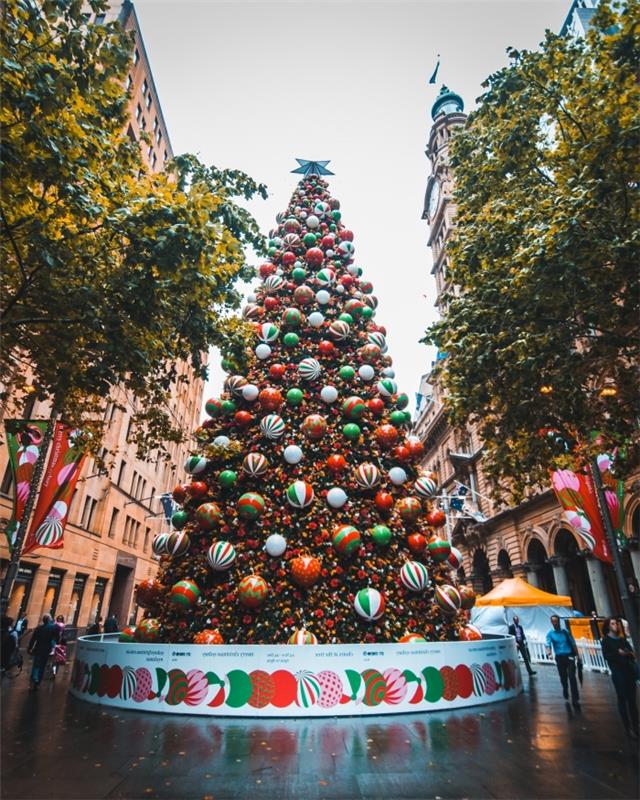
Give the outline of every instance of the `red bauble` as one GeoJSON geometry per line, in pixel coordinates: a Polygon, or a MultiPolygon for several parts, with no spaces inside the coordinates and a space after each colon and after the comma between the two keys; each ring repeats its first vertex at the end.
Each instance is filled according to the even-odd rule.
{"type": "Polygon", "coordinates": [[[335,454],[328,457],[327,462],[327,466],[332,472],[337,473],[343,471],[347,466],[347,462],[343,455],[335,454]]]}
{"type": "Polygon", "coordinates": [[[271,378],[278,380],[282,379],[286,373],[286,366],[282,364],[277,363],[270,366],[269,370],[269,374],[271,378]]]}
{"type": "Polygon", "coordinates": [[[153,606],[160,600],[163,590],[163,586],[155,579],[149,578],[141,581],[136,590],[136,600],[137,604],[144,608],[148,608],[153,606]]]}
{"type": "Polygon", "coordinates": [[[376,439],[380,445],[387,448],[395,445],[399,437],[398,430],[392,424],[386,424],[375,429],[374,434],[376,439]]]}
{"type": "Polygon", "coordinates": [[[196,499],[200,499],[206,497],[208,493],[208,488],[206,483],[202,481],[194,481],[186,485],[187,493],[190,497],[196,499]]]}
{"type": "Polygon", "coordinates": [[[313,414],[306,417],[301,426],[301,429],[307,438],[311,440],[319,440],[326,434],[328,426],[326,419],[321,415],[317,414],[313,414]]]}
{"type": "Polygon", "coordinates": [[[189,485],[185,483],[176,485],[172,493],[173,499],[179,504],[183,504],[186,499],[189,485]]]}
{"type": "Polygon", "coordinates": [[[205,419],[202,423],[201,427],[206,430],[210,430],[218,427],[219,421],[215,419],[205,419]]]}
{"type": "MultiPolygon", "coordinates": [[[[394,504],[394,500],[393,496],[389,493],[384,491],[378,491],[375,497],[375,504],[379,511],[390,511],[394,504]]],[[[426,545],[426,539],[425,542],[426,545]]]]}
{"type": "Polygon", "coordinates": [[[261,278],[265,278],[272,274],[276,271],[276,265],[270,262],[260,265],[259,270],[259,274],[261,278]]]}
{"type": "Polygon", "coordinates": [[[414,555],[418,555],[424,552],[427,546],[427,540],[425,536],[419,533],[413,533],[407,537],[407,544],[410,550],[414,555]]]}
{"type": "Polygon", "coordinates": [[[395,459],[399,461],[404,462],[408,461],[410,457],[410,453],[409,448],[404,445],[399,445],[393,448],[392,455],[395,459]]]}
{"type": "Polygon", "coordinates": [[[427,524],[431,526],[436,528],[444,526],[446,522],[446,516],[444,512],[438,509],[430,512],[426,515],[426,520],[427,524]]]}
{"type": "Polygon", "coordinates": [[[367,401],[367,406],[371,412],[377,416],[379,416],[384,412],[385,406],[384,402],[381,398],[377,397],[371,399],[367,401]]]}
{"type": "Polygon", "coordinates": [[[347,274],[348,275],[343,275],[340,279],[340,283],[347,288],[348,288],[354,283],[354,279],[351,275],[347,274]]]}
{"type": "Polygon", "coordinates": [[[322,246],[326,249],[334,248],[335,240],[334,235],[330,234],[323,237],[321,241],[322,246]]]}
{"type": "Polygon", "coordinates": [[[278,410],[282,405],[284,401],[281,393],[279,389],[271,387],[267,387],[259,393],[258,399],[263,409],[273,411],[278,410]]]}
{"type": "Polygon", "coordinates": [[[335,351],[335,347],[332,341],[326,340],[322,340],[318,346],[318,350],[321,356],[331,356],[335,351]]]}
{"type": "Polygon", "coordinates": [[[411,437],[406,440],[406,445],[409,449],[411,459],[415,461],[420,459],[424,454],[424,446],[420,440],[414,437],[411,437]]]}
{"type": "Polygon", "coordinates": [[[305,258],[308,264],[316,267],[321,265],[324,257],[323,251],[319,248],[309,248],[305,254],[305,258]]]}
{"type": "Polygon", "coordinates": [[[218,630],[210,629],[204,629],[196,634],[193,639],[193,644],[204,645],[215,645],[224,644],[224,639],[218,630]]]}
{"type": "Polygon", "coordinates": [[[282,259],[282,264],[285,266],[291,266],[296,260],[296,255],[290,251],[288,251],[283,254],[282,259]]]}
{"type": "Polygon", "coordinates": [[[264,306],[267,311],[275,311],[280,305],[280,301],[277,297],[271,296],[267,296],[264,301],[264,306]]]}
{"type": "Polygon", "coordinates": [[[482,639],[482,633],[476,626],[472,625],[468,625],[460,630],[459,639],[462,641],[477,641],[482,639]]]}
{"type": "Polygon", "coordinates": [[[235,423],[240,427],[246,427],[252,424],[254,420],[253,415],[249,412],[245,410],[241,410],[235,413],[234,418],[235,423]]]}
{"type": "Polygon", "coordinates": [[[308,588],[316,583],[320,576],[321,568],[321,563],[320,559],[309,555],[305,555],[292,559],[291,564],[290,563],[292,580],[299,586],[303,588],[308,588]]]}
{"type": "Polygon", "coordinates": [[[340,240],[345,241],[353,241],[354,235],[352,231],[347,229],[344,229],[339,232],[339,236],[340,240]]]}

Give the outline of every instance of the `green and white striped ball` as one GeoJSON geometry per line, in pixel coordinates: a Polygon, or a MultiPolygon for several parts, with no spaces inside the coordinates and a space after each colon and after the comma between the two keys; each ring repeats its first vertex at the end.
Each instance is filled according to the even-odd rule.
{"type": "Polygon", "coordinates": [[[234,547],[229,542],[220,540],[212,544],[207,553],[207,560],[212,569],[216,571],[224,571],[229,569],[233,564],[236,558],[236,552],[234,547]]]}
{"type": "Polygon", "coordinates": [[[400,570],[400,578],[403,585],[412,592],[421,592],[428,586],[429,582],[428,570],[424,564],[414,561],[407,561],[400,570]]]}
{"type": "Polygon", "coordinates": [[[383,595],[375,589],[368,587],[358,591],[354,600],[354,609],[359,616],[368,621],[374,621],[380,618],[384,614],[385,606],[385,601],[383,595]]]}
{"type": "Polygon", "coordinates": [[[254,520],[263,514],[266,508],[266,504],[264,498],[259,494],[252,492],[244,493],[239,499],[237,505],[238,513],[243,519],[254,520]]]}
{"type": "Polygon", "coordinates": [[[329,332],[332,338],[336,341],[342,341],[346,340],[350,333],[350,326],[346,321],[336,320],[329,327],[329,332]]]}
{"type": "Polygon", "coordinates": [[[206,458],[199,456],[190,456],[185,462],[184,467],[186,473],[194,475],[203,473],[210,464],[206,458]]]}
{"type": "Polygon", "coordinates": [[[265,343],[273,343],[278,337],[280,332],[278,327],[272,323],[268,322],[265,322],[258,327],[258,338],[265,343]]]}
{"type": "Polygon", "coordinates": [[[319,284],[323,286],[327,286],[331,285],[334,281],[335,275],[334,271],[328,268],[320,269],[316,274],[316,278],[319,284]]]}
{"type": "Polygon", "coordinates": [[[454,586],[445,584],[436,588],[434,595],[435,604],[442,613],[448,616],[453,616],[460,609],[461,603],[461,597],[459,592],[454,586]]]}
{"type": "Polygon", "coordinates": [[[283,418],[276,414],[270,414],[263,418],[260,423],[260,430],[265,437],[271,440],[275,440],[281,438],[285,431],[285,424],[283,418]]]}
{"type": "Polygon", "coordinates": [[[299,480],[291,484],[287,489],[286,494],[289,504],[295,508],[301,509],[310,506],[314,499],[314,491],[311,485],[304,481],[299,480]]]}
{"type": "Polygon", "coordinates": [[[390,378],[384,378],[377,383],[377,389],[380,395],[385,398],[390,398],[397,393],[397,385],[396,381],[390,378]]]}
{"type": "Polygon", "coordinates": [[[302,379],[309,381],[317,380],[323,370],[317,359],[309,357],[302,360],[298,366],[298,373],[302,379]]]}

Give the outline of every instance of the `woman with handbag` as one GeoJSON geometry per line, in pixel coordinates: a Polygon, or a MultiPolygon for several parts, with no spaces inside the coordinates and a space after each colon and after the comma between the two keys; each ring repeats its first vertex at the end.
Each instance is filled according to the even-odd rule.
{"type": "Polygon", "coordinates": [[[624,635],[619,621],[614,618],[606,618],[603,625],[603,636],[601,644],[603,655],[610,669],[612,678],[618,701],[618,706],[625,730],[631,738],[638,739],[639,735],[639,722],[636,692],[637,661],[630,644],[624,635]]]}

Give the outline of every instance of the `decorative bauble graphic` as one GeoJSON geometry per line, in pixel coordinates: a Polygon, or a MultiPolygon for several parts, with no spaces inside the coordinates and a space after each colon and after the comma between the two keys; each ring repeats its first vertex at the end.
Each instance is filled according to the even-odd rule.
{"type": "Polygon", "coordinates": [[[480,629],[473,625],[469,624],[461,629],[459,636],[460,640],[465,641],[476,641],[482,639],[482,634],[480,629]]]}
{"type": "Polygon", "coordinates": [[[193,643],[199,645],[217,645],[224,644],[224,640],[218,629],[205,629],[194,635],[193,643]]]}
{"type": "Polygon", "coordinates": [[[417,498],[409,496],[400,499],[397,504],[396,507],[403,521],[409,523],[415,522],[422,512],[422,506],[420,502],[417,498]]]}
{"type": "Polygon", "coordinates": [[[307,508],[313,503],[314,497],[314,491],[312,486],[305,481],[299,480],[289,485],[286,492],[287,500],[292,507],[299,509],[307,508]]]}
{"type": "Polygon", "coordinates": [[[362,489],[370,489],[376,486],[380,480],[380,471],[376,465],[369,463],[363,463],[356,468],[355,473],[355,481],[362,489]]]}
{"type": "Polygon", "coordinates": [[[451,553],[451,546],[448,541],[437,536],[434,536],[429,540],[428,549],[431,556],[439,563],[446,561],[451,553]]]}
{"type": "Polygon", "coordinates": [[[455,615],[461,606],[461,598],[457,589],[451,585],[446,584],[441,586],[437,586],[434,595],[434,600],[436,605],[441,612],[446,615],[455,615]]]}
{"type": "Polygon", "coordinates": [[[225,389],[236,397],[241,397],[243,387],[247,385],[248,381],[244,376],[238,375],[231,375],[225,381],[225,389]]]}
{"type": "Polygon", "coordinates": [[[315,441],[319,440],[326,434],[328,426],[327,421],[321,414],[311,414],[305,418],[301,426],[302,431],[308,439],[315,441]]]}
{"type": "Polygon", "coordinates": [[[328,503],[331,508],[340,508],[344,506],[348,499],[346,492],[341,487],[333,487],[328,490],[326,498],[328,503]]]}
{"type": "Polygon", "coordinates": [[[437,490],[437,481],[432,477],[434,473],[429,473],[422,476],[415,481],[414,486],[416,493],[423,497],[430,498],[434,496],[437,490]]]}
{"type": "Polygon", "coordinates": [[[308,588],[314,585],[318,581],[321,571],[321,562],[318,558],[308,555],[302,555],[291,560],[290,565],[292,581],[301,588],[308,588]]]}
{"type": "Polygon", "coordinates": [[[447,558],[447,562],[452,569],[457,571],[462,567],[463,559],[462,553],[458,548],[451,546],[450,548],[450,552],[447,558]]]}
{"type": "Polygon", "coordinates": [[[397,383],[390,378],[383,378],[377,383],[376,387],[381,397],[389,399],[393,397],[397,392],[397,383]]]}
{"type": "Polygon", "coordinates": [[[309,671],[304,670],[296,673],[297,687],[296,701],[297,705],[303,708],[309,708],[317,702],[320,696],[321,690],[320,685],[315,675],[309,671]]]}
{"type": "Polygon", "coordinates": [[[157,604],[162,597],[163,587],[159,581],[153,578],[148,578],[140,581],[136,589],[135,595],[137,604],[143,608],[149,608],[157,604]]]}
{"type": "Polygon", "coordinates": [[[380,524],[373,527],[368,531],[372,539],[377,546],[385,546],[390,543],[392,536],[392,532],[386,525],[380,524]]]}
{"type": "Polygon", "coordinates": [[[361,539],[359,531],[351,525],[345,524],[336,528],[333,534],[332,542],[335,549],[341,556],[350,556],[360,548],[361,543],[361,539]]]}
{"type": "Polygon", "coordinates": [[[330,324],[329,331],[330,334],[335,341],[343,341],[347,339],[350,333],[350,327],[348,323],[343,321],[338,320],[330,324]]]}
{"type": "Polygon", "coordinates": [[[407,480],[407,474],[405,470],[401,467],[393,467],[389,470],[388,474],[391,481],[394,485],[400,485],[404,484],[407,480]]]}
{"type": "Polygon", "coordinates": [[[305,358],[298,364],[298,373],[303,380],[308,381],[313,381],[318,379],[322,370],[320,363],[314,358],[305,358]]]}
{"type": "Polygon", "coordinates": [[[196,519],[200,527],[205,530],[210,530],[216,527],[223,522],[223,516],[218,504],[211,502],[210,502],[199,505],[196,511],[196,519]]]}
{"type": "Polygon", "coordinates": [[[385,424],[375,429],[374,436],[380,445],[385,448],[390,448],[397,443],[399,436],[397,429],[393,425],[385,424]]]}
{"type": "Polygon", "coordinates": [[[386,682],[384,676],[378,671],[374,669],[367,669],[362,672],[362,677],[364,685],[364,692],[363,701],[366,706],[377,706],[384,700],[387,688],[386,682]]]}
{"type": "Polygon", "coordinates": [[[366,410],[366,406],[363,400],[359,397],[355,396],[351,396],[344,401],[342,408],[343,415],[348,419],[355,420],[361,419],[366,410]]]}
{"type": "Polygon", "coordinates": [[[224,540],[220,540],[211,545],[207,553],[207,560],[211,568],[216,571],[224,571],[229,569],[233,564],[236,558],[236,551],[232,544],[224,540]]]}
{"type": "Polygon", "coordinates": [[[334,671],[324,670],[316,675],[321,690],[318,705],[323,708],[332,708],[339,704],[344,693],[344,689],[341,678],[334,671]]]}
{"type": "Polygon", "coordinates": [[[429,578],[428,571],[425,565],[420,562],[412,561],[407,561],[402,567],[400,571],[400,578],[403,585],[412,592],[422,592],[429,584],[429,578]]]}
{"type": "Polygon", "coordinates": [[[186,532],[180,531],[175,531],[169,535],[166,547],[166,552],[173,557],[182,557],[187,553],[190,547],[190,537],[186,532]]]}
{"type": "Polygon", "coordinates": [[[265,549],[268,555],[273,558],[283,555],[287,547],[287,540],[280,534],[271,534],[267,539],[265,543],[265,549]]]}
{"type": "Polygon", "coordinates": [[[139,642],[155,642],[160,640],[161,634],[161,627],[159,621],[154,618],[144,618],[138,622],[135,631],[135,639],[139,642]]]}
{"type": "Polygon", "coordinates": [[[338,391],[334,386],[328,385],[321,390],[320,395],[322,401],[327,404],[331,404],[335,402],[338,397],[338,391]]]}
{"type": "Polygon", "coordinates": [[[248,384],[242,388],[242,395],[243,399],[249,402],[253,402],[258,398],[259,391],[258,387],[253,384],[248,384]]]}
{"type": "Polygon", "coordinates": [[[380,618],[384,614],[385,606],[385,601],[383,595],[375,589],[368,587],[358,591],[354,600],[354,609],[359,616],[367,621],[374,621],[380,618]]]}
{"type": "Polygon", "coordinates": [[[388,668],[383,674],[386,686],[384,697],[384,702],[391,705],[396,705],[401,703],[406,697],[408,690],[408,686],[407,681],[403,672],[396,668],[388,668]]]}
{"type": "Polygon", "coordinates": [[[185,461],[184,470],[189,474],[203,474],[209,465],[209,461],[206,458],[198,456],[191,456],[185,461]]]}
{"type": "Polygon", "coordinates": [[[160,533],[153,539],[152,546],[152,550],[155,555],[162,555],[167,552],[167,543],[170,533],[160,533]]]}
{"type": "Polygon", "coordinates": [[[278,327],[272,323],[266,322],[258,326],[258,338],[263,342],[269,344],[277,340],[280,332],[278,327]]]}
{"type": "Polygon", "coordinates": [[[262,419],[260,423],[260,429],[263,436],[270,440],[276,440],[282,437],[285,431],[285,424],[283,418],[276,414],[269,414],[262,419]]]}
{"type": "Polygon", "coordinates": [[[244,519],[251,520],[257,519],[266,510],[266,504],[264,498],[259,494],[253,492],[249,492],[242,495],[239,499],[237,505],[238,514],[244,519]]]}
{"type": "Polygon", "coordinates": [[[250,453],[243,459],[243,471],[250,477],[255,478],[262,477],[267,472],[269,465],[265,456],[259,453],[250,453]]]}
{"type": "MultiPolygon", "coordinates": [[[[132,696],[133,701],[138,703],[143,702],[148,699],[151,692],[153,683],[150,671],[145,667],[138,667],[135,671],[135,679],[136,683],[135,690],[132,696]]],[[[138,641],[157,641],[157,638],[140,639],[138,636],[138,641]]],[[[142,623],[139,623],[137,630],[142,623]]],[[[154,620],[152,622],[158,622],[154,620]]]]}
{"type": "Polygon", "coordinates": [[[201,593],[199,588],[194,581],[187,579],[179,581],[172,586],[170,593],[170,600],[173,606],[185,610],[194,606],[199,598],[201,593]]]}
{"type": "Polygon", "coordinates": [[[279,389],[272,387],[267,387],[259,392],[258,400],[262,408],[267,411],[277,411],[282,405],[284,401],[281,391],[279,389]]]}
{"type": "Polygon", "coordinates": [[[269,593],[269,587],[265,579],[258,575],[254,574],[243,578],[238,585],[238,598],[242,604],[249,608],[256,608],[262,605],[265,601],[269,593]]]}
{"type": "Polygon", "coordinates": [[[467,586],[462,586],[459,590],[461,598],[461,607],[465,610],[469,610],[474,607],[476,600],[476,593],[471,587],[467,586]]]}
{"type": "Polygon", "coordinates": [[[303,456],[303,452],[301,448],[296,445],[290,445],[285,448],[283,452],[283,456],[285,460],[288,464],[294,465],[298,463],[302,460],[303,456]]]}
{"type": "Polygon", "coordinates": [[[425,643],[426,639],[421,635],[417,633],[409,633],[402,636],[399,640],[400,643],[414,643],[416,644],[421,643],[425,643]]]}

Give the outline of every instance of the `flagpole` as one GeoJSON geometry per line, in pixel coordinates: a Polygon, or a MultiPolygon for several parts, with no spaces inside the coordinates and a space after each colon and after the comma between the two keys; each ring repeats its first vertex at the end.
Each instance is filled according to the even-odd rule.
{"type": "Polygon", "coordinates": [[[590,464],[591,475],[594,482],[600,512],[604,525],[605,535],[612,555],[614,570],[624,611],[629,627],[634,648],[637,654],[640,646],[638,623],[636,609],[630,596],[624,576],[622,563],[604,490],[601,473],[595,457],[590,464]]]}
{"type": "Polygon", "coordinates": [[[29,487],[29,492],[20,523],[11,550],[11,556],[0,594],[0,610],[2,615],[6,614],[13,586],[18,573],[23,547],[36,501],[39,494],[40,486],[58,415],[58,412],[54,409],[45,432],[34,467],[29,487]]]}

